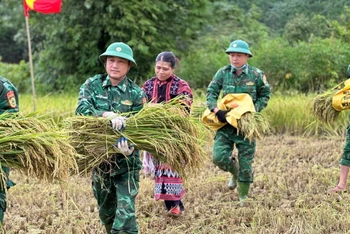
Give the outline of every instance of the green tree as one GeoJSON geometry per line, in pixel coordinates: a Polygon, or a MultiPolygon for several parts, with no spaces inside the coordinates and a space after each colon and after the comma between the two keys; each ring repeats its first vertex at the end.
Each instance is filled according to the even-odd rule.
{"type": "Polygon", "coordinates": [[[228,0],[229,1],[213,1],[213,4],[211,8],[211,15],[215,16],[205,31],[203,31],[199,39],[192,43],[190,49],[181,60],[181,67],[177,71],[179,76],[189,81],[192,88],[206,88],[218,69],[225,65],[229,65],[229,59],[225,52],[226,49],[233,40],[240,39],[247,41],[250,45],[254,55],[254,47],[258,46],[260,42],[267,39],[269,30],[261,23],[258,20],[261,15],[261,10],[254,5],[251,4],[247,12],[239,8],[236,4],[232,4],[232,1],[228,0]]]}
{"type": "Polygon", "coordinates": [[[338,20],[336,20],[332,21],[332,25],[334,29],[334,37],[341,39],[342,41],[346,43],[350,43],[350,16],[349,18],[350,11],[350,7],[345,6],[344,8],[344,12],[340,15],[338,20]]]}
{"type": "MultiPolygon", "coordinates": [[[[321,15],[330,20],[336,20],[340,14],[342,14],[344,6],[350,6],[350,0],[339,0],[335,1],[323,0],[271,0],[267,1],[259,0],[248,0],[255,3],[258,7],[262,9],[263,14],[260,20],[264,24],[279,35],[282,35],[284,32],[284,28],[287,23],[294,19],[297,14],[301,15],[302,14],[311,18],[316,15],[321,15]]],[[[233,2],[241,2],[243,1],[236,0],[233,2]]]]}
{"type": "Polygon", "coordinates": [[[287,23],[284,30],[284,37],[288,42],[292,44],[301,41],[308,41],[315,37],[328,38],[332,35],[333,29],[331,22],[327,20],[324,16],[320,15],[314,15],[311,19],[303,14],[297,14],[294,18],[287,23]]]}
{"type": "Polygon", "coordinates": [[[290,43],[302,41],[307,41],[309,38],[312,30],[311,25],[309,18],[302,14],[297,14],[294,18],[287,23],[286,24],[284,32],[284,36],[290,43]]]}
{"type": "Polygon", "coordinates": [[[86,74],[100,73],[104,71],[103,66],[98,57],[111,42],[122,41],[130,45],[134,51],[134,55],[138,65],[136,69],[132,69],[131,77],[139,80],[146,79],[145,75],[149,71],[155,57],[160,51],[169,50],[176,52],[187,50],[189,46],[188,42],[196,37],[199,31],[206,22],[208,1],[204,0],[192,1],[188,0],[176,1],[154,1],[144,0],[114,1],[110,0],[102,1],[85,0],[83,3],[71,0],[67,0],[63,2],[61,14],[43,15],[39,13],[32,13],[31,18],[32,32],[36,35],[44,35],[44,40],[36,46],[37,52],[35,57],[36,63],[36,77],[42,86],[50,90],[57,89],[82,83],[87,78],[86,74]]]}
{"type": "Polygon", "coordinates": [[[253,59],[253,64],[260,68],[265,72],[270,83],[275,91],[297,90],[303,93],[323,91],[333,87],[346,79],[345,74],[347,64],[343,63],[350,60],[350,46],[346,43],[344,43],[339,39],[332,38],[328,39],[315,38],[312,42],[300,42],[293,45],[280,38],[263,42],[258,49],[257,55],[253,59]]]}
{"type": "Polygon", "coordinates": [[[8,63],[17,63],[26,58],[27,58],[27,41],[19,36],[20,34],[25,35],[25,21],[24,19],[22,1],[19,5],[17,1],[11,1],[8,0],[4,1],[0,1],[0,14],[1,18],[0,25],[0,61],[8,63]]]}

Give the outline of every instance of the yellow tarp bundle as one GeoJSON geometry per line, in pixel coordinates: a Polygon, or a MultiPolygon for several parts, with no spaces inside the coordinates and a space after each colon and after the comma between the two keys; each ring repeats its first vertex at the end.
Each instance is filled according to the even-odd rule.
{"type": "Polygon", "coordinates": [[[333,96],[332,101],[332,105],[335,110],[340,111],[348,109],[350,109],[350,79],[347,79],[344,83],[344,87],[340,90],[336,92],[333,96]]]}
{"type": "MultiPolygon", "coordinates": [[[[252,99],[250,95],[245,93],[237,93],[235,94],[229,94],[225,96],[222,100],[218,101],[217,105],[220,110],[227,110],[232,109],[227,113],[226,118],[227,122],[233,126],[237,128],[238,125],[236,120],[240,119],[243,114],[247,112],[256,112],[252,99]],[[237,103],[238,107],[234,107],[237,103]]],[[[219,121],[216,115],[207,108],[202,115],[202,122],[211,129],[216,131],[222,127],[228,123],[224,123],[219,121]]]]}

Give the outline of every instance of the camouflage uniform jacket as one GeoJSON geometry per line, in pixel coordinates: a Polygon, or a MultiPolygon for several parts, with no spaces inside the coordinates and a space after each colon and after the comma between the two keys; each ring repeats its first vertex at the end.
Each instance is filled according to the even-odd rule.
{"type": "MultiPolygon", "coordinates": [[[[0,114],[5,113],[3,112],[15,113],[19,111],[19,101],[17,88],[8,80],[5,78],[0,76],[0,114]]],[[[6,208],[6,203],[4,197],[6,197],[5,192],[4,190],[0,189],[0,208],[2,208],[5,212],[6,208]]],[[[6,185],[8,189],[16,184],[8,178],[7,177],[6,184],[6,185]]],[[[2,166],[2,172],[3,170],[8,177],[10,171],[8,167],[2,166]]],[[[3,218],[3,214],[0,218],[1,222],[3,218]]]]}
{"type": "MultiPolygon", "coordinates": [[[[114,111],[115,113],[134,112],[134,113],[139,111],[143,108],[143,104],[147,101],[145,95],[142,89],[132,81],[126,77],[116,86],[112,86],[109,76],[99,74],[88,79],[80,88],[78,103],[75,113],[78,115],[92,116],[101,117],[104,112],[109,111],[114,111]]],[[[128,158],[130,159],[133,155],[139,162],[139,150],[135,149],[133,153],[128,158]]],[[[136,166],[141,168],[140,162],[136,166]]]]}
{"type": "Polygon", "coordinates": [[[207,106],[210,111],[217,107],[217,101],[221,90],[224,98],[227,94],[238,93],[245,93],[249,94],[252,98],[256,111],[260,112],[260,111],[266,107],[268,102],[270,98],[270,87],[263,72],[255,67],[248,65],[242,72],[239,76],[237,75],[234,66],[228,65],[217,71],[209,85],[207,89],[207,106]]]}
{"type": "Polygon", "coordinates": [[[136,112],[142,109],[143,105],[146,101],[145,95],[141,88],[128,78],[123,79],[117,86],[112,86],[109,76],[105,74],[105,75],[98,74],[93,77],[89,78],[80,88],[78,103],[75,113],[78,115],[92,116],[101,117],[104,112],[109,111],[113,111],[116,113],[132,112],[136,112]]]}
{"type": "Polygon", "coordinates": [[[5,112],[9,112],[13,113],[19,111],[19,105],[18,92],[16,87],[8,80],[7,79],[0,76],[0,114],[1,114],[5,112]]]}

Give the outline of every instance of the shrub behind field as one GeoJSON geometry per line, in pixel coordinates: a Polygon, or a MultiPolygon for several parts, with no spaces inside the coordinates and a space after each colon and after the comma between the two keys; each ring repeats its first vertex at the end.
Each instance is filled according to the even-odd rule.
{"type": "Polygon", "coordinates": [[[29,63],[24,62],[26,61],[22,61],[18,64],[13,64],[1,63],[0,61],[0,76],[1,76],[8,79],[16,86],[20,93],[23,93],[30,92],[31,88],[31,84],[29,67],[29,63]]]}

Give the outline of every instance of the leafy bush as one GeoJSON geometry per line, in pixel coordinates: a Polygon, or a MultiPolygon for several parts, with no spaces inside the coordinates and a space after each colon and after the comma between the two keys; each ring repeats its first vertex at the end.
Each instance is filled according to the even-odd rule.
{"type": "Polygon", "coordinates": [[[291,47],[285,40],[279,38],[261,44],[260,48],[258,49],[253,58],[252,63],[263,70],[266,74],[269,81],[275,90],[286,90],[295,89],[303,93],[323,91],[333,87],[346,79],[345,73],[350,59],[350,46],[340,40],[332,38],[330,39],[322,39],[316,38],[310,42],[300,42],[291,47]]]}
{"type": "Polygon", "coordinates": [[[195,89],[200,88],[206,88],[211,80],[218,69],[227,64],[229,64],[228,57],[223,50],[216,52],[208,51],[204,48],[199,50],[198,50],[191,53],[187,56],[181,60],[181,66],[177,75],[189,82],[190,86],[195,89]]]}
{"type": "Polygon", "coordinates": [[[29,64],[23,61],[22,60],[19,64],[15,64],[1,63],[0,61],[0,75],[9,80],[15,85],[20,93],[23,92],[29,92],[31,89],[31,82],[29,64]]]}

